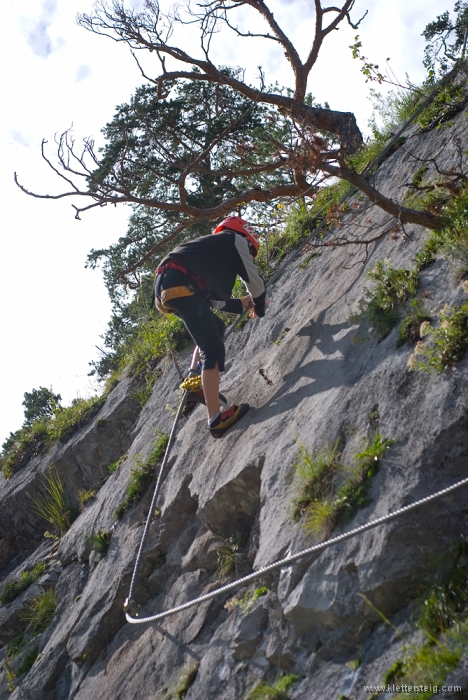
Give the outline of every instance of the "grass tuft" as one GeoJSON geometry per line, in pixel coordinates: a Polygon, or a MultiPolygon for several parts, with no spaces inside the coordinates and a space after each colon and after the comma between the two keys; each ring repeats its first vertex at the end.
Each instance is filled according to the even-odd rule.
{"type": "Polygon", "coordinates": [[[90,539],[90,544],[92,550],[97,552],[103,556],[105,556],[108,550],[112,533],[107,531],[102,530],[98,530],[90,539]]]}
{"type": "Polygon", "coordinates": [[[235,597],[229,600],[225,605],[225,609],[231,610],[239,606],[246,615],[249,612],[257,599],[267,594],[270,590],[266,587],[259,587],[252,591],[248,590],[243,596],[239,597],[235,597]]]}
{"type": "Polygon", "coordinates": [[[136,455],[133,459],[135,465],[130,472],[130,478],[127,486],[125,499],[114,511],[114,519],[119,520],[129,508],[140,500],[153,478],[155,466],[164,456],[169,438],[166,434],[160,434],[157,439],[153,449],[146,461],[143,461],[140,455],[136,455]]]}
{"type": "Polygon", "coordinates": [[[298,493],[294,502],[292,520],[297,523],[313,503],[320,502],[325,504],[331,493],[335,471],[339,466],[340,454],[338,450],[338,440],[332,447],[327,446],[316,454],[311,454],[304,443],[298,441],[298,454],[293,466],[299,481],[298,493]]]}
{"type": "Polygon", "coordinates": [[[306,532],[311,535],[329,537],[336,527],[349,521],[359,509],[369,504],[368,490],[385,452],[394,441],[386,438],[376,432],[360,452],[356,453],[353,467],[345,467],[340,463],[336,442],[333,448],[327,448],[315,455],[310,454],[305,447],[301,445],[295,468],[303,480],[302,487],[294,502],[293,513],[293,520],[300,520],[306,532]],[[305,480],[304,475],[310,473],[311,479],[305,480]]]}
{"type": "Polygon", "coordinates": [[[189,667],[182,677],[178,688],[176,691],[175,696],[178,700],[182,700],[184,699],[188,691],[195,681],[198,671],[199,665],[199,661],[189,667]]]}
{"type": "Polygon", "coordinates": [[[44,481],[45,495],[41,496],[36,499],[30,496],[32,503],[32,510],[54,527],[61,537],[70,529],[73,518],[76,514],[68,502],[61,479],[55,466],[50,469],[50,474],[44,474],[44,481]]]}
{"type": "Polygon", "coordinates": [[[30,624],[33,634],[37,634],[42,632],[48,627],[52,620],[56,609],[56,603],[55,592],[52,588],[45,590],[41,594],[32,600],[25,608],[20,618],[30,624]]]}
{"type": "Polygon", "coordinates": [[[224,545],[217,550],[218,563],[214,578],[222,579],[227,577],[234,572],[235,568],[236,555],[242,548],[245,544],[245,539],[242,533],[237,533],[225,540],[224,545]]]}
{"type": "Polygon", "coordinates": [[[289,700],[288,691],[300,677],[296,675],[290,674],[291,675],[286,675],[277,680],[275,684],[272,685],[261,683],[252,690],[248,696],[247,700],[289,700]]]}
{"type": "Polygon", "coordinates": [[[446,306],[438,313],[439,325],[434,328],[427,322],[421,326],[421,335],[428,339],[417,343],[414,353],[409,359],[408,365],[411,370],[419,370],[429,372],[434,369],[440,372],[453,367],[462,360],[464,355],[468,349],[468,303],[453,307],[446,306]]]}
{"type": "Polygon", "coordinates": [[[418,274],[416,270],[409,270],[405,268],[393,268],[389,262],[380,260],[376,263],[375,267],[367,272],[367,277],[374,282],[373,288],[365,290],[364,298],[360,303],[360,312],[352,319],[356,321],[366,317],[381,339],[385,338],[397,323],[402,315],[406,313],[406,301],[417,292],[418,280],[418,274]]]}
{"type": "Polygon", "coordinates": [[[86,503],[90,500],[95,497],[96,493],[97,493],[95,489],[87,489],[89,490],[80,489],[78,492],[78,501],[81,511],[82,511],[86,503]]]}
{"type": "Polygon", "coordinates": [[[39,647],[35,646],[29,651],[28,651],[17,670],[16,673],[17,676],[28,673],[39,656],[39,647]]]}
{"type": "Polygon", "coordinates": [[[49,564],[40,560],[30,571],[23,571],[18,579],[15,579],[5,584],[0,595],[0,601],[2,604],[6,604],[12,601],[31,585],[36,582],[49,566],[49,564]]]}

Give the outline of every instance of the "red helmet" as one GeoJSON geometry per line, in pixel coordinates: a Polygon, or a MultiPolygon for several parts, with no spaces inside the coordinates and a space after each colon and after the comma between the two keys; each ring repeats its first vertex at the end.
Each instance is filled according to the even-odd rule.
{"type": "Polygon", "coordinates": [[[259,244],[258,234],[251,225],[240,217],[236,216],[232,216],[225,219],[217,226],[213,232],[215,234],[219,233],[225,230],[232,230],[244,236],[254,248],[254,257],[258,254],[259,244]]]}

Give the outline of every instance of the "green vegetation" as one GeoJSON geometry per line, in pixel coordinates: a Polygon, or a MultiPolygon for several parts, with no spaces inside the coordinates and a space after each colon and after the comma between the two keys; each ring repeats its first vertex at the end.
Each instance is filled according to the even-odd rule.
{"type": "Polygon", "coordinates": [[[96,493],[97,493],[95,489],[89,489],[85,490],[81,488],[78,492],[78,503],[82,511],[86,503],[90,500],[95,497],[96,493]]]}
{"type": "Polygon", "coordinates": [[[394,682],[398,680],[403,675],[404,671],[404,663],[401,659],[397,659],[392,665],[385,673],[382,679],[382,684],[386,685],[394,682]]]}
{"type": "MultiPolygon", "coordinates": [[[[426,641],[421,646],[409,645],[404,646],[403,657],[395,661],[382,678],[382,685],[395,682],[415,686],[424,681],[424,685],[441,686],[450,672],[455,668],[466,651],[468,643],[468,622],[466,618],[466,611],[468,603],[468,540],[462,539],[445,553],[434,558],[426,566],[425,582],[422,587],[419,608],[417,612],[416,624],[425,633],[426,641]]],[[[403,699],[410,700],[428,700],[433,696],[432,692],[409,692],[401,694],[403,699]]],[[[385,623],[397,630],[387,618],[376,610],[385,623]]]]}
{"type": "Polygon", "coordinates": [[[108,550],[112,533],[107,531],[102,530],[98,530],[90,539],[90,544],[92,550],[97,552],[102,555],[105,556],[108,550]]]}
{"type": "Polygon", "coordinates": [[[423,302],[419,298],[414,298],[409,301],[407,313],[401,322],[399,328],[398,337],[396,345],[398,347],[402,346],[406,341],[414,344],[421,340],[420,330],[423,323],[431,320],[431,318],[425,310],[423,302]]]}
{"type": "Polygon", "coordinates": [[[16,676],[20,676],[20,675],[28,673],[31,668],[37,659],[39,655],[39,647],[35,645],[31,650],[27,652],[16,672],[16,676]]]}
{"type": "Polygon", "coordinates": [[[241,532],[236,534],[228,538],[224,543],[224,545],[217,550],[218,564],[215,574],[215,578],[222,579],[230,575],[235,569],[235,555],[241,550],[245,543],[245,539],[241,532]]]}
{"type": "Polygon", "coordinates": [[[185,697],[188,691],[195,681],[200,663],[198,662],[189,667],[184,673],[181,679],[180,678],[180,683],[175,693],[175,697],[179,700],[183,700],[185,697]]]}
{"type": "Polygon", "coordinates": [[[466,102],[463,86],[451,84],[449,83],[442,87],[438,92],[434,100],[422,111],[417,120],[421,127],[429,129],[437,127],[450,119],[461,109],[466,102]]]}
{"type": "Polygon", "coordinates": [[[248,613],[257,599],[267,594],[270,590],[266,587],[259,587],[252,591],[248,590],[246,592],[243,596],[239,597],[234,597],[227,602],[224,607],[228,610],[231,610],[237,607],[240,607],[244,613],[248,613]]]}
{"type": "Polygon", "coordinates": [[[281,343],[281,342],[286,336],[290,329],[291,328],[285,327],[287,328],[284,328],[279,337],[277,340],[272,343],[278,345],[281,343]]]}
{"type": "Polygon", "coordinates": [[[452,260],[457,269],[458,276],[461,277],[468,274],[468,228],[467,224],[468,216],[468,182],[465,182],[456,193],[454,193],[449,198],[443,209],[443,215],[447,223],[446,227],[439,232],[430,234],[434,242],[433,245],[438,247],[440,251],[452,260]]]}
{"type": "Polygon", "coordinates": [[[142,382],[134,389],[133,394],[138,403],[141,408],[143,408],[151,396],[153,391],[154,385],[161,375],[161,371],[154,371],[142,375],[142,382]]]}
{"type": "Polygon", "coordinates": [[[25,408],[24,412],[25,424],[30,425],[37,420],[43,418],[52,418],[60,407],[61,395],[52,393],[52,390],[44,387],[39,387],[39,389],[34,389],[30,392],[25,392],[22,404],[25,408]]]}
{"type": "MultiPolygon", "coordinates": [[[[405,657],[403,668],[404,672],[399,683],[405,683],[413,685],[420,683],[420,679],[424,679],[425,684],[439,687],[443,684],[447,676],[458,664],[466,650],[468,643],[468,624],[466,622],[457,629],[443,635],[438,643],[429,643],[405,657]]],[[[401,695],[406,700],[428,700],[434,696],[432,692],[415,693],[411,692],[401,695]]]]}
{"type": "Polygon", "coordinates": [[[313,503],[327,503],[332,491],[335,474],[340,465],[340,454],[338,450],[339,440],[331,447],[327,446],[315,454],[311,454],[303,442],[298,441],[298,454],[293,466],[299,481],[298,493],[294,502],[292,520],[297,523],[313,503]]]}
{"type": "Polygon", "coordinates": [[[56,605],[55,591],[51,588],[46,590],[34,599],[26,606],[24,611],[21,616],[21,619],[27,622],[31,630],[33,635],[43,632],[49,625],[55,613],[56,605]]]}
{"type": "Polygon", "coordinates": [[[11,434],[3,444],[0,460],[0,467],[5,478],[9,478],[25,464],[28,459],[60,440],[64,440],[68,438],[91,418],[102,406],[105,401],[106,396],[94,397],[90,399],[75,399],[71,406],[63,408],[59,406],[55,407],[52,417],[45,414],[37,416],[33,422],[26,422],[21,429],[11,434]]]}
{"type": "Polygon", "coordinates": [[[441,372],[456,365],[463,357],[468,348],[468,302],[459,306],[453,307],[446,306],[438,313],[439,321],[438,326],[434,328],[427,321],[421,325],[421,334],[426,340],[417,344],[414,352],[408,362],[409,369],[430,372],[432,368],[441,372]]]}
{"type": "Polygon", "coordinates": [[[12,658],[16,658],[27,643],[25,636],[23,632],[8,642],[7,647],[7,655],[12,658]]]}
{"type": "Polygon", "coordinates": [[[129,508],[140,500],[151,481],[153,477],[156,464],[163,458],[167,445],[169,437],[164,434],[160,434],[157,439],[153,449],[146,461],[143,461],[140,455],[133,456],[133,460],[136,465],[131,469],[129,482],[127,486],[125,500],[114,510],[114,519],[119,520],[129,508]]]}
{"type": "Polygon", "coordinates": [[[292,675],[286,675],[278,679],[274,685],[270,685],[263,683],[261,683],[254,688],[248,695],[247,700],[288,700],[288,690],[296,683],[300,676],[290,674],[292,675]]]}
{"type": "Polygon", "coordinates": [[[39,561],[30,571],[25,570],[21,574],[20,578],[11,581],[5,584],[0,595],[0,601],[2,604],[6,604],[12,601],[31,585],[36,582],[47,569],[49,564],[43,561],[39,561]]]}
{"type": "Polygon", "coordinates": [[[337,451],[337,442],[332,448],[327,447],[316,455],[312,455],[305,446],[300,445],[298,456],[294,467],[300,478],[299,491],[293,506],[293,521],[301,520],[305,531],[312,535],[329,537],[336,527],[351,520],[359,509],[369,504],[368,491],[386,450],[394,441],[390,439],[385,439],[377,431],[361,451],[354,456],[355,465],[351,467],[346,467],[340,463],[337,451]]]}
{"type": "Polygon", "coordinates": [[[125,454],[116,461],[112,463],[110,463],[107,467],[107,471],[111,474],[118,470],[119,468],[127,458],[127,454],[125,454]]]}
{"type": "Polygon", "coordinates": [[[444,554],[438,557],[432,562],[430,575],[427,582],[423,587],[421,595],[421,602],[417,625],[430,637],[435,637],[439,634],[444,633],[457,624],[461,624],[466,616],[466,607],[468,603],[468,540],[463,539],[444,554]]]}
{"type": "Polygon", "coordinates": [[[61,537],[69,530],[74,519],[77,514],[69,503],[62,483],[56,467],[51,467],[50,474],[44,474],[43,483],[46,494],[35,498],[30,496],[33,511],[53,526],[55,530],[55,534],[61,537]]]}
{"type": "Polygon", "coordinates": [[[399,320],[402,314],[406,312],[406,303],[409,297],[415,295],[418,284],[418,272],[402,268],[393,268],[389,262],[377,261],[375,267],[367,272],[367,277],[375,283],[371,290],[365,289],[364,299],[360,303],[360,313],[351,319],[355,321],[366,317],[382,339],[386,337],[399,320]]]}

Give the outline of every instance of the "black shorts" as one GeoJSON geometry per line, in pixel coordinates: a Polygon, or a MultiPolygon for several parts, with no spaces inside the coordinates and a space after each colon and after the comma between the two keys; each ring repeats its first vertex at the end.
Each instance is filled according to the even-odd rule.
{"type": "MultiPolygon", "coordinates": [[[[219,371],[224,371],[225,359],[225,348],[223,340],[225,329],[225,323],[217,316],[213,312],[209,298],[206,292],[197,290],[192,296],[175,298],[170,300],[169,305],[182,320],[195,343],[199,347],[203,370],[214,369],[218,363],[219,371]]],[[[161,285],[163,289],[185,285],[190,281],[185,274],[178,270],[167,269],[164,273],[161,285]]]]}

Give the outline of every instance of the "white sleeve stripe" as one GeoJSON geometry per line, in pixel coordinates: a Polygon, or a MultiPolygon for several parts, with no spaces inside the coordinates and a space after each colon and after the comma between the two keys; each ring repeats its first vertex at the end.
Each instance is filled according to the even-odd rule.
{"type": "Polygon", "coordinates": [[[265,291],[265,285],[251,254],[250,254],[247,240],[242,236],[236,233],[235,238],[235,244],[246,272],[247,278],[241,276],[245,283],[249,292],[254,299],[262,295],[265,291]]]}

